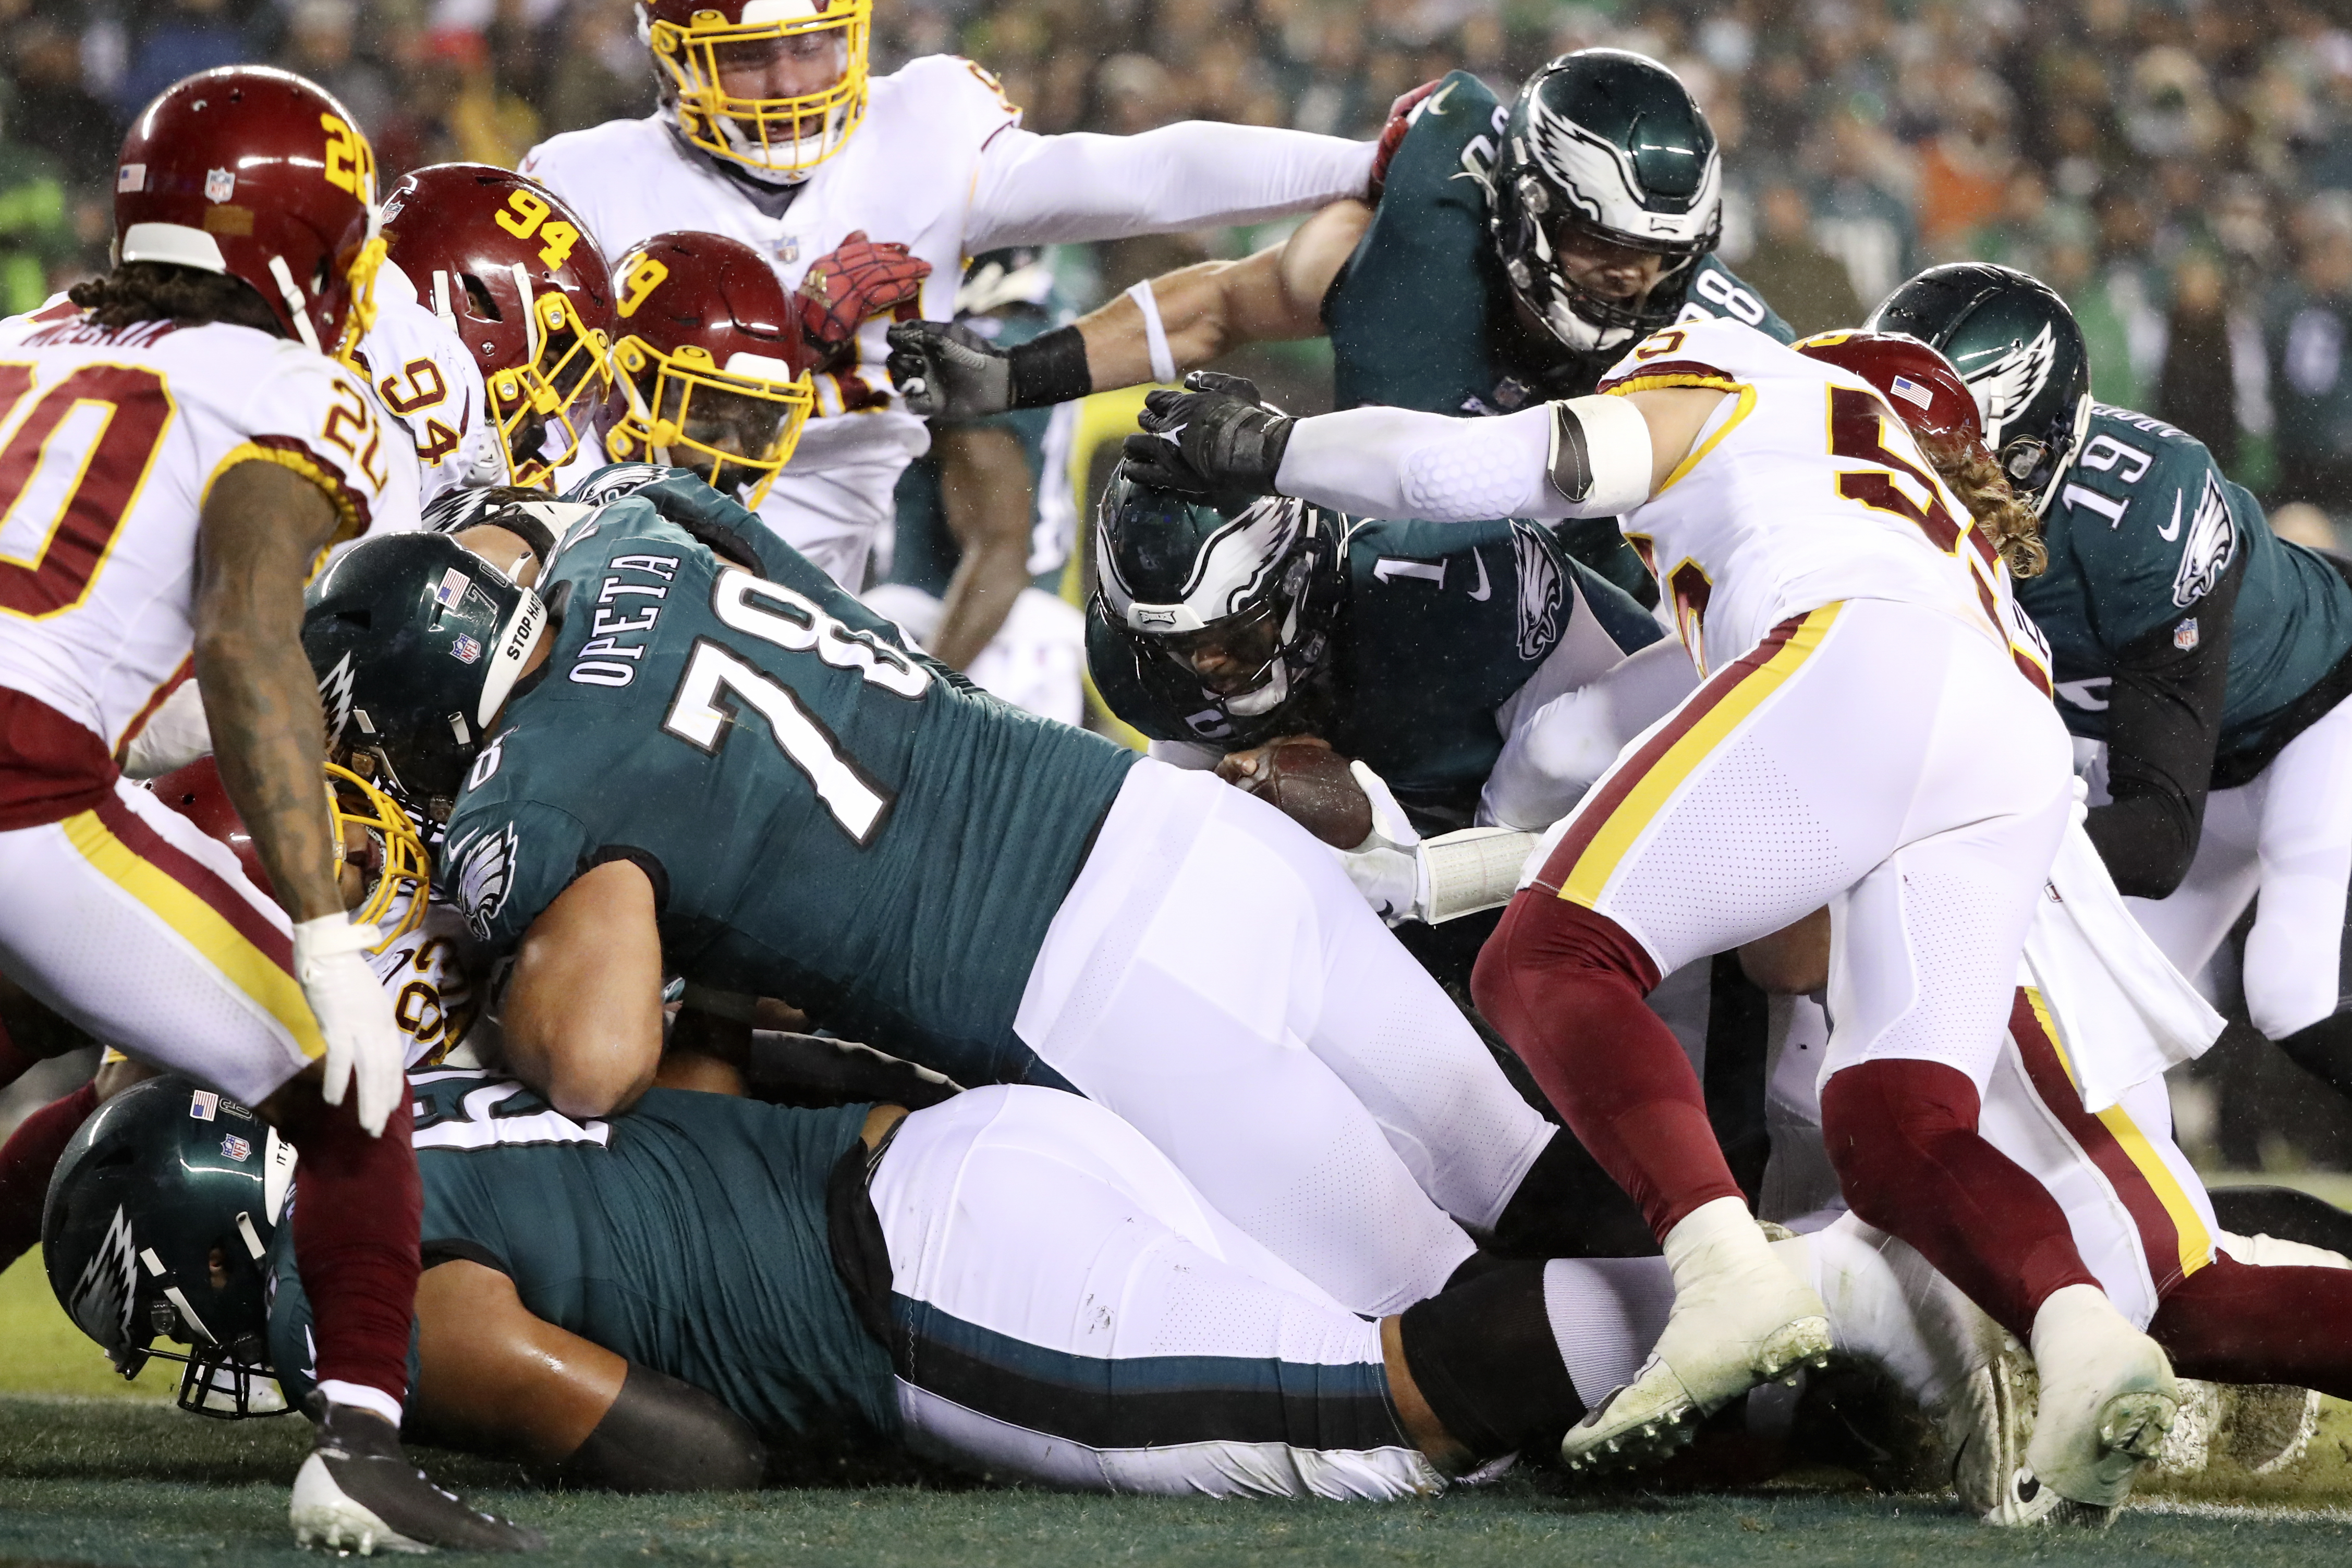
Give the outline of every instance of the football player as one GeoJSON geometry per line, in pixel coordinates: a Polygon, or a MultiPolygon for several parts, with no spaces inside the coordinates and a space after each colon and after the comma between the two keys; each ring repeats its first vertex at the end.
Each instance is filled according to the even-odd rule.
{"type": "Polygon", "coordinates": [[[2019,600],[2051,640],[2061,713],[2090,768],[2095,800],[2087,828],[2143,924],[2183,973],[2200,974],[2251,902],[2256,909],[2243,953],[2243,991],[2252,1024],[2315,1076],[2352,1096],[2352,1015],[2343,1009],[2341,950],[2352,860],[2352,612],[2344,562],[2273,536],[2255,498],[2223,476],[2201,443],[2158,419],[2092,401],[2083,337],[2066,304],[2037,280],[2006,268],[1968,263],[1930,269],[1900,287],[1874,313],[1873,324],[1932,342],[1960,368],[1982,408],[1988,438],[2017,487],[2042,515],[2048,570],[2019,585],[2019,600]]]}
{"type": "Polygon", "coordinates": [[[1436,1291],[1475,1251],[1462,1224],[1507,1239],[1546,1207],[1570,1146],[1510,1087],[1461,1015],[1372,915],[1325,849],[1278,811],[1204,775],[1182,771],[991,699],[899,643],[894,631],[709,487],[673,471],[610,469],[589,483],[606,504],[566,527],[538,582],[563,625],[522,686],[495,690],[446,647],[457,635],[489,643],[498,622],[538,600],[456,542],[428,536],[345,554],[315,584],[307,645],[349,734],[401,792],[450,803],[439,881],[496,950],[519,956],[502,1010],[507,1063],[570,1115],[597,1115],[634,1099],[656,1070],[666,972],[709,993],[783,998],[825,1027],[968,1083],[1037,1082],[1087,1092],[1151,1135],[1229,1217],[1354,1309],[1378,1313],[1436,1291]],[[476,612],[426,613],[440,583],[476,612]]]}
{"type": "MultiPolygon", "coordinates": [[[[569,1118],[520,1084],[477,1071],[442,1070],[414,1079],[431,1247],[417,1308],[418,1428],[454,1445],[530,1461],[572,1483],[644,1491],[751,1487],[813,1454],[831,1471],[845,1455],[898,1448],[993,1479],[1114,1493],[1375,1499],[1435,1494],[1454,1476],[1540,1439],[1633,1372],[1664,1315],[1668,1285],[1658,1259],[1515,1263],[1371,1322],[1349,1312],[1217,1212],[1151,1143],[1095,1103],[1029,1086],[979,1088],[926,1110],[863,1103],[801,1110],[662,1088],[611,1117],[569,1118]]],[[[83,1134],[58,1176],[45,1242],[60,1300],[119,1224],[159,1267],[125,1281],[141,1330],[195,1343],[185,1304],[201,1300],[213,1341],[199,1352],[245,1383],[276,1374],[295,1398],[308,1384],[310,1310],[299,1261],[271,1232],[282,1183],[270,1156],[225,1158],[215,1124],[194,1119],[186,1083],[164,1079],[121,1096],[83,1134]]],[[[1998,1331],[1907,1249],[1849,1221],[1775,1249],[1836,1304],[1841,1340],[1892,1372],[1955,1436],[1977,1431],[1998,1331]]],[[[117,1320],[81,1312],[76,1322],[116,1356],[141,1353],[117,1320]]],[[[1979,1500],[1988,1453],[1957,1440],[1966,1500],[1979,1500]]]]}
{"type": "Polygon", "coordinates": [[[868,552],[889,516],[897,475],[929,442],[919,417],[902,409],[884,373],[883,315],[948,317],[965,258],[1010,246],[1093,240],[1241,223],[1309,210],[1367,190],[1374,146],[1277,129],[1188,121],[1130,137],[1034,134],[987,73],[962,58],[927,56],[879,78],[867,72],[871,0],[640,0],[637,17],[661,80],[662,104],[652,116],[560,135],[532,150],[520,166],[583,216],[611,259],[660,231],[716,232],[751,246],[796,295],[811,349],[821,355],[814,433],[759,509],[782,536],[852,591],[863,588],[868,552]]]}
{"type": "Polygon", "coordinates": [[[1761,937],[1832,905],[1832,1035],[1821,1098],[1830,1150],[1855,1213],[1908,1241],[2032,1347],[2044,1390],[2036,1471],[2063,1497],[2103,1505],[2110,1474],[2159,1446],[2175,1405],[2164,1354],[2099,1291],[2051,1197],[1976,1125],[2028,925],[2072,807],[2071,751],[2050,705],[2046,657],[2007,587],[2011,563],[2030,569],[2034,540],[2012,508],[1979,524],[1870,382],[1732,322],[1689,322],[1643,340],[1591,395],[1483,421],[1374,407],[1294,422],[1213,389],[1156,393],[1129,457],[1163,482],[1204,493],[1278,492],[1371,516],[1615,516],[1665,591],[1701,684],[1553,830],[1542,864],[1480,957],[1474,995],[1594,1154],[1642,1203],[1675,1270],[1677,1312],[1640,1380],[1569,1436],[1570,1458],[1633,1447],[1827,1347],[1818,1301],[1773,1265],[1712,1135],[1696,1074],[1643,995],[1685,961],[1761,937]]]}
{"type": "MultiPolygon", "coordinates": [[[[372,152],[348,114],[316,86],[277,70],[230,67],[185,78],[148,105],[125,139],[116,176],[116,267],[42,311],[0,326],[4,509],[44,507],[37,559],[0,565],[0,968],[88,1033],[254,1106],[307,1154],[297,1244],[314,1260],[323,1290],[318,1444],[297,1477],[291,1513],[301,1541],[528,1547],[536,1536],[467,1509],[407,1466],[399,1450],[407,1317],[416,1275],[416,1188],[397,1026],[362,954],[378,938],[349,919],[334,876],[333,826],[320,779],[320,698],[294,657],[299,589],[324,549],[370,530],[415,527],[417,476],[408,441],[383,429],[362,381],[328,355],[367,324],[378,241],[372,152]],[[203,682],[226,789],[249,827],[284,907],[256,890],[225,850],[121,777],[120,759],[171,690],[192,675],[203,682]]],[[[92,1274],[92,1301],[120,1291],[119,1278],[92,1274]]]]}
{"type": "Polygon", "coordinates": [[[378,285],[389,303],[359,347],[361,360],[384,405],[410,427],[426,473],[425,502],[461,486],[509,485],[553,490],[556,473],[578,455],[612,385],[609,349],[614,321],[612,277],[593,236],[554,194],[527,178],[484,164],[453,163],[421,168],[406,175],[385,198],[383,221],[389,261],[378,285]]]}
{"type": "MultiPolygon", "coordinates": [[[[1634,339],[1680,319],[1727,317],[1788,340],[1794,334],[1713,255],[1721,232],[1721,165],[1714,133],[1684,85],[1661,64],[1618,49],[1588,49],[1559,57],[1528,80],[1507,109],[1478,78],[1459,70],[1399,100],[1382,139],[1371,199],[1337,203],[1275,246],[1240,262],[1211,262],[1146,282],[1066,329],[1006,350],[933,320],[891,327],[891,373],[917,412],[969,417],[1154,380],[1164,382],[1247,342],[1329,337],[1336,356],[1336,405],[1384,404],[1451,414],[1507,413],[1546,399],[1585,394],[1634,339]]],[[[1568,525],[1572,551],[1649,604],[1658,592],[1607,525],[1568,525]]]]}

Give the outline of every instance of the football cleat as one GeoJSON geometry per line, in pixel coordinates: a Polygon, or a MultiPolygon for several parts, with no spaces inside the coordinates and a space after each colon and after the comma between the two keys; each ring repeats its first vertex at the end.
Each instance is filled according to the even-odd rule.
{"type": "Polygon", "coordinates": [[[1988,1321],[1988,1354],[1985,1363],[1969,1375],[1934,1412],[1951,1459],[1950,1482],[1962,1506],[1985,1524],[2013,1529],[2045,1522],[2063,1501],[2055,1491],[2042,1485],[2027,1463],[2026,1452],[2033,1427],[2039,1381],[2030,1354],[2021,1343],[1988,1321]]]}
{"type": "Polygon", "coordinates": [[[1704,1417],[1762,1383],[1794,1377],[1806,1367],[1826,1367],[1832,1344],[1825,1308],[1819,1295],[1773,1254],[1740,1199],[1726,1197],[1701,1207],[1670,1230],[1664,1244],[1677,1291],[1666,1328],[1633,1382],[1612,1391],[1570,1430],[1562,1441],[1562,1460],[1570,1470],[1612,1469],[1654,1461],[1689,1443],[1704,1417]]]}
{"type": "Polygon", "coordinates": [[[541,1549],[545,1541],[537,1531],[469,1508],[454,1494],[436,1485],[404,1457],[394,1426],[373,1412],[329,1404],[314,1446],[294,1482],[290,1515],[298,1544],[373,1556],[376,1552],[425,1552],[439,1548],[483,1552],[528,1552],[541,1549]]]}
{"type": "Polygon", "coordinates": [[[2161,1348],[2125,1320],[2096,1287],[2077,1284],[2059,1290],[2043,1302],[2033,1322],[2033,1358],[2039,1377],[2038,1406],[2027,1452],[2028,1466],[2042,1483],[2076,1508],[2053,1511],[2059,1521],[2103,1526],[2128,1496],[2138,1469],[2159,1453],[2179,1410],[2182,1395],[2161,1348]]]}

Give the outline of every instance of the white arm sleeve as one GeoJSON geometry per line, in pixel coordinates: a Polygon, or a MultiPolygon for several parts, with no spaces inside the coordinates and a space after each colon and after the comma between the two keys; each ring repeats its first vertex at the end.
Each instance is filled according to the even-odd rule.
{"type": "Polygon", "coordinates": [[[1376,144],[1280,129],[1189,120],[1131,136],[1077,133],[1046,136],[1012,126],[996,132],[981,152],[963,249],[971,256],[1008,246],[1067,243],[1257,222],[1366,194],[1376,144]]]}
{"type": "Polygon", "coordinates": [[[1276,479],[1281,493],[1370,517],[1471,521],[1509,517],[1543,519],[1614,516],[1649,498],[1652,463],[1647,423],[1638,409],[1620,398],[1590,396],[1496,417],[1462,418],[1383,407],[1364,407],[1302,420],[1293,430],[1276,479]],[[1562,464],[1559,437],[1564,426],[1579,432],[1570,462],[1562,464]],[[1575,475],[1576,501],[1554,480],[1555,470],[1575,475]]]}
{"type": "Polygon", "coordinates": [[[1674,708],[1697,685],[1696,673],[1679,643],[1664,639],[1629,656],[1591,683],[1552,699],[1509,734],[1482,793],[1480,820],[1529,831],[1540,831],[1568,813],[1630,742],[1674,708]]]}

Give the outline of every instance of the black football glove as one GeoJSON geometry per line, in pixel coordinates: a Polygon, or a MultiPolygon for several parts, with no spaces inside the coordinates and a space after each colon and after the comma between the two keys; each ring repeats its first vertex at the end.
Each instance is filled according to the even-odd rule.
{"type": "Polygon", "coordinates": [[[891,325],[886,335],[889,348],[885,367],[910,413],[924,418],[975,419],[1003,413],[1013,406],[1013,366],[1007,355],[968,328],[959,324],[919,320],[891,325]]]}
{"type": "Polygon", "coordinates": [[[1215,503],[1242,502],[1274,491],[1276,476],[1296,420],[1264,405],[1252,381],[1209,371],[1189,373],[1182,392],[1160,391],[1149,394],[1139,423],[1144,434],[1126,437],[1121,450],[1133,479],[1147,486],[1207,497],[1215,503]]]}

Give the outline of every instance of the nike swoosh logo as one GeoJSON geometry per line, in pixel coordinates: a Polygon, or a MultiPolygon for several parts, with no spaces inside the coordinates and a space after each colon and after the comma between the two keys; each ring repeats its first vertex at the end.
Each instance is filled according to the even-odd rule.
{"type": "Polygon", "coordinates": [[[1433,115],[1442,115],[1444,111],[1443,106],[1457,84],[1447,82],[1427,102],[1425,111],[1433,115]]]}
{"type": "Polygon", "coordinates": [[[2160,526],[2158,529],[2160,538],[2168,543],[2177,539],[2181,530],[2182,525],[2181,508],[2182,505],[2181,494],[2176,490],[2170,528],[2167,528],[2160,526]]]}
{"type": "Polygon", "coordinates": [[[1491,589],[1486,570],[1484,565],[1483,556],[1474,548],[1473,555],[1477,570],[1477,587],[1468,595],[1473,601],[1483,601],[1491,598],[1491,589]]]}

